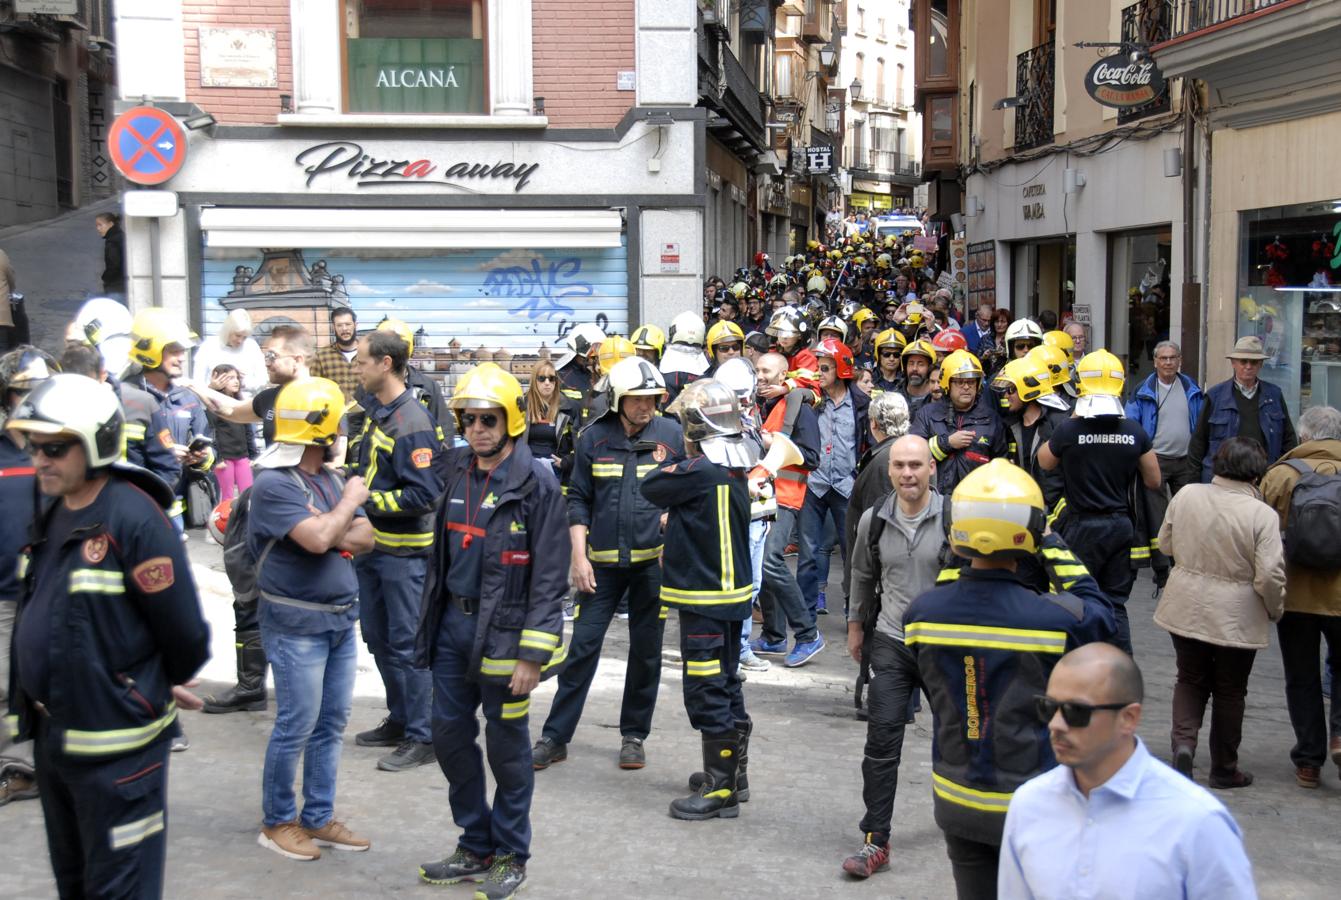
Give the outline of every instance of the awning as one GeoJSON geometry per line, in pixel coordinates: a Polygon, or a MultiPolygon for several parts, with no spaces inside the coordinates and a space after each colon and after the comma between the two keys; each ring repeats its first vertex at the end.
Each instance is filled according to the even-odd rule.
{"type": "Polygon", "coordinates": [[[318,248],[534,248],[613,248],[621,246],[623,219],[619,210],[509,210],[280,208],[209,207],[201,211],[201,225],[208,247],[233,248],[313,247],[318,248]]]}

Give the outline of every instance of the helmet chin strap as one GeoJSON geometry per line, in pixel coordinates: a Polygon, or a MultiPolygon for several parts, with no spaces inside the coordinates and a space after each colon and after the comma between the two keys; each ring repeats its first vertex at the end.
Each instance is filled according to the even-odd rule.
{"type": "Polygon", "coordinates": [[[476,456],[485,459],[492,459],[501,453],[508,445],[510,439],[506,432],[502,437],[492,448],[487,451],[475,451],[476,456]]]}

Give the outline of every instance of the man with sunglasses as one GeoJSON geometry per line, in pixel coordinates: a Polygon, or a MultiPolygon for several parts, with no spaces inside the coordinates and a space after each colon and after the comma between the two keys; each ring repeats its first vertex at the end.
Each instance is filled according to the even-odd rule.
{"type": "Polygon", "coordinates": [[[1003,833],[997,895],[1005,900],[1043,900],[1077,896],[1119,898],[1178,897],[1190,900],[1249,900],[1257,895],[1239,828],[1224,806],[1207,791],[1154,758],[1136,733],[1141,720],[1143,693],[1141,673],[1130,657],[1108,644],[1085,645],[1062,656],[1050,675],[1046,693],[1036,698],[1038,718],[1048,728],[1051,747],[1059,765],[1020,787],[1011,799],[1003,833]]]}
{"type": "Polygon", "coordinates": [[[1027,473],[1005,460],[995,459],[973,470],[959,482],[951,498],[949,540],[955,553],[970,560],[966,567],[943,572],[938,586],[914,599],[903,618],[904,643],[911,652],[930,702],[937,739],[932,749],[934,818],[944,833],[959,900],[990,900],[996,896],[997,864],[1005,816],[1013,791],[1028,779],[1054,766],[1052,751],[1034,718],[1033,697],[1045,691],[1047,676],[1065,652],[1083,644],[1111,639],[1115,631],[1112,608],[1093,578],[1059,537],[1046,533],[1042,491],[1027,473]],[[1040,594],[1024,576],[1028,559],[1037,557],[1056,593],[1040,594]]]}
{"type": "Polygon", "coordinates": [[[178,732],[178,707],[198,709],[201,702],[180,687],[208,660],[210,640],[183,545],[164,511],[174,501],[171,489],[145,470],[120,463],[124,417],[112,388],[80,375],[60,374],[39,385],[15,409],[7,428],[24,436],[44,500],[33,525],[33,541],[18,564],[25,591],[17,611],[8,713],[17,739],[35,738],[36,771],[53,869],[61,897],[162,895],[165,849],[169,743],[178,732]]]}
{"type": "Polygon", "coordinates": [[[278,393],[283,386],[297,379],[309,377],[308,359],[313,358],[315,343],[311,333],[301,326],[282,325],[274,328],[266,340],[263,355],[270,385],[249,398],[237,399],[215,389],[192,384],[191,389],[201,396],[214,412],[225,420],[239,424],[261,424],[263,439],[267,445],[273,443],[275,430],[274,409],[278,393]]]}

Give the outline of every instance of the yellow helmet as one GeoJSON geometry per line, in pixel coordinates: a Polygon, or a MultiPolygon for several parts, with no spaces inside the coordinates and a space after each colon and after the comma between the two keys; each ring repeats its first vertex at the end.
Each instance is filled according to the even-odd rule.
{"type": "Polygon", "coordinates": [[[1063,350],[1055,345],[1046,343],[1031,349],[1024,359],[1034,359],[1048,371],[1052,386],[1057,387],[1069,381],[1070,376],[1067,358],[1063,350]]]}
{"type": "Polygon", "coordinates": [[[156,369],[162,365],[164,351],[168,346],[176,345],[186,349],[192,349],[197,343],[197,337],[182,318],[161,307],[149,307],[139,311],[134,317],[131,328],[131,358],[145,369],[156,369]]]}
{"type": "Polygon", "coordinates": [[[1032,354],[1007,362],[993,380],[993,389],[1004,393],[1013,387],[1022,402],[1030,402],[1053,392],[1052,371],[1032,354]]]}
{"type": "Polygon", "coordinates": [[[516,378],[493,362],[485,362],[475,366],[462,376],[448,405],[454,410],[500,408],[505,412],[507,433],[511,438],[519,437],[526,429],[522,388],[516,378]]]}
{"type": "Polygon", "coordinates": [[[633,343],[621,336],[616,335],[608,338],[601,343],[598,353],[598,362],[599,370],[602,375],[608,375],[615,364],[622,359],[636,355],[636,349],[633,343]]]}
{"type": "Polygon", "coordinates": [[[1054,330],[1044,333],[1043,338],[1043,344],[1058,348],[1064,355],[1068,366],[1074,363],[1074,339],[1064,331],[1054,330]]]}
{"type": "Polygon", "coordinates": [[[907,339],[900,329],[890,328],[879,332],[875,337],[873,350],[877,358],[883,348],[892,345],[902,353],[907,345],[907,339]]]}
{"type": "Polygon", "coordinates": [[[1125,381],[1125,372],[1121,362],[1116,356],[1105,349],[1098,349],[1084,356],[1077,365],[1077,373],[1079,384],[1079,393],[1080,397],[1093,396],[1121,397],[1125,381]]]}
{"type": "MultiPolygon", "coordinates": [[[[942,391],[948,391],[951,379],[960,378],[974,378],[981,381],[984,376],[983,370],[980,362],[976,356],[966,350],[955,350],[945,357],[940,369],[940,384],[942,391]]],[[[936,349],[929,344],[934,355],[936,349]]],[[[917,343],[928,343],[919,340],[917,343]]]]}
{"type": "Polygon", "coordinates": [[[821,243],[817,240],[812,239],[807,241],[807,249],[813,251],[819,249],[821,243]]]}
{"type": "Polygon", "coordinates": [[[1040,547],[1045,524],[1044,502],[1040,488],[1024,470],[1003,459],[995,459],[974,469],[960,481],[951,498],[950,544],[958,554],[971,557],[996,558],[1034,555],[1040,547]]]}
{"type": "Polygon", "coordinates": [[[647,324],[641,326],[632,333],[631,340],[636,349],[650,349],[655,351],[659,357],[664,352],[665,338],[664,332],[657,325],[647,324]]]}
{"type": "Polygon", "coordinates": [[[843,255],[843,250],[835,248],[829,252],[829,258],[833,260],[837,260],[842,259],[843,255]]]}
{"type": "Polygon", "coordinates": [[[868,308],[863,307],[851,315],[852,324],[860,331],[866,321],[876,318],[876,314],[868,308]]]}
{"type": "Polygon", "coordinates": [[[900,355],[902,361],[912,355],[920,355],[926,357],[934,367],[937,356],[937,351],[929,340],[919,339],[906,344],[900,355]]]}
{"type": "Polygon", "coordinates": [[[279,443],[324,446],[333,443],[339,433],[339,424],[345,409],[344,396],[339,386],[329,379],[316,377],[299,378],[283,386],[275,399],[275,441],[279,443]]]}
{"type": "Polygon", "coordinates": [[[413,356],[414,350],[414,332],[407,323],[402,320],[388,316],[383,318],[376,327],[378,331],[390,331],[402,339],[407,345],[407,358],[413,356]]]}
{"type": "Polygon", "coordinates": [[[708,355],[713,355],[719,343],[741,342],[743,350],[744,335],[743,331],[735,322],[722,320],[717,322],[708,329],[706,340],[708,355]]]}

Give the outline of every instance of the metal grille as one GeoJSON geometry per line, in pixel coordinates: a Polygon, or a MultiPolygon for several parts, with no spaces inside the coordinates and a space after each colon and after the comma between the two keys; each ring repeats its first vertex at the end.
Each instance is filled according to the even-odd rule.
{"type": "Polygon", "coordinates": [[[1168,38],[1175,38],[1289,2],[1289,0],[1166,0],[1171,16],[1171,26],[1168,38]]]}
{"type": "MultiPolygon", "coordinates": [[[[1122,9],[1121,40],[1125,43],[1150,46],[1169,39],[1171,10],[1166,0],[1143,0],[1122,9]]],[[[1171,104],[1167,81],[1159,96],[1143,106],[1120,110],[1118,114],[1119,124],[1170,111],[1171,104]]]]}
{"type": "Polygon", "coordinates": [[[1016,95],[1023,101],[1016,109],[1015,150],[1026,150],[1053,142],[1055,50],[1053,40],[1017,55],[1016,95]]]}

